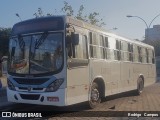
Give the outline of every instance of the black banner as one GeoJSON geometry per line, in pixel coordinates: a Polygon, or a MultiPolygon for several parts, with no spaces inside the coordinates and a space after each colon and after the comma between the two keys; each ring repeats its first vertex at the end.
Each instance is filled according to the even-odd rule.
{"type": "Polygon", "coordinates": [[[0,112],[0,117],[3,118],[3,117],[6,118],[6,117],[13,118],[11,117],[16,118],[34,118],[51,117],[138,117],[136,118],[141,117],[160,117],[160,111],[25,111],[21,112],[23,111],[17,112],[19,111],[13,112],[14,111],[10,112],[10,111],[8,112],[0,112]]]}

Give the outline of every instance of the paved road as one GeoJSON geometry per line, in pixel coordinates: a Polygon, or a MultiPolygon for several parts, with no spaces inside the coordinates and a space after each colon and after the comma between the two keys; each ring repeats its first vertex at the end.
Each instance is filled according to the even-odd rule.
{"type": "MultiPolygon", "coordinates": [[[[150,120],[151,119],[155,120],[160,119],[160,82],[159,82],[145,88],[144,89],[143,93],[139,96],[137,96],[132,92],[130,92],[123,94],[107,97],[105,101],[104,101],[96,108],[91,110],[86,107],[85,104],[80,104],[73,106],[65,107],[61,107],[41,106],[36,105],[20,104],[10,104],[7,106],[2,106],[0,107],[0,111],[17,111],[15,110],[24,111],[33,111],[31,112],[38,111],[50,111],[48,116],[45,118],[50,120],[55,119],[61,120],[62,119],[69,120],[73,119],[78,120],[82,119],[83,116],[84,118],[83,119],[91,119],[91,115],[95,117],[92,117],[93,120],[101,120],[105,119],[109,120],[116,119],[126,119],[126,120],[130,119],[134,120],[135,119],[133,118],[124,117],[122,118],[104,117],[108,111],[115,114],[115,116],[122,112],[123,111],[127,111],[123,113],[130,113],[130,111],[134,111],[136,113],[135,111],[144,111],[150,113],[154,113],[159,115],[159,117],[152,117],[154,118],[148,117],[150,118],[146,117],[144,118],[142,117],[138,119],[146,119],[150,120]],[[58,110],[58,114],[54,112],[58,110]],[[71,112],[66,112],[64,111],[73,111],[71,112]],[[52,117],[56,115],[57,117],[52,117]],[[71,116],[72,117],[67,117],[67,116],[71,116]],[[84,116],[88,116],[90,117],[86,117],[84,116]],[[79,116],[81,116],[80,117],[76,117],[79,116]],[[77,111],[79,112],[74,112],[77,111]],[[149,112],[152,111],[154,112],[149,112]]],[[[6,100],[6,99],[4,96],[2,101],[7,101],[6,100]]],[[[136,118],[135,120],[137,120],[137,116],[136,118]]]]}

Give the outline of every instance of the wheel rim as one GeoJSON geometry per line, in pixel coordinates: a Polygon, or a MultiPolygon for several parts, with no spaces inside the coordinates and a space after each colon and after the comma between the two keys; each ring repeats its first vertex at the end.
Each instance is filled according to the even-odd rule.
{"type": "Polygon", "coordinates": [[[143,87],[143,82],[141,80],[140,87],[140,91],[142,91],[143,87]]]}
{"type": "Polygon", "coordinates": [[[139,90],[141,93],[141,81],[139,84],[139,90]]]}
{"type": "Polygon", "coordinates": [[[93,83],[91,88],[90,95],[89,105],[91,109],[92,107],[92,109],[95,108],[101,101],[101,99],[100,94],[101,96],[99,89],[98,88],[98,84],[97,83],[93,83]]]}
{"type": "Polygon", "coordinates": [[[92,88],[91,95],[91,101],[93,102],[97,102],[99,99],[99,92],[95,87],[93,90],[92,88]]]}
{"type": "Polygon", "coordinates": [[[139,81],[138,88],[139,92],[142,92],[143,88],[143,82],[141,78],[139,78],[140,82],[139,81]]]}

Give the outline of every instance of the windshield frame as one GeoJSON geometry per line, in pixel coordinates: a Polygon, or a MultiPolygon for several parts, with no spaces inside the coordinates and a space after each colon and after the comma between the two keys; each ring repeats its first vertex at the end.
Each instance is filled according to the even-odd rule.
{"type": "MultiPolygon", "coordinates": [[[[11,56],[11,51],[9,51],[8,64],[7,68],[8,70],[8,74],[15,76],[18,76],[22,77],[27,76],[27,75],[36,77],[47,76],[59,73],[60,72],[61,72],[64,66],[64,53],[65,55],[64,48],[64,31],[62,30],[60,31],[49,31],[46,33],[48,33],[47,37],[49,34],[53,34],[60,33],[62,36],[62,64],[60,68],[54,71],[47,72],[43,73],[34,74],[30,72],[31,66],[30,68],[31,63],[30,58],[31,58],[30,53],[31,55],[30,51],[31,53],[31,45],[30,43],[29,50],[29,58],[28,56],[29,62],[29,73],[27,74],[19,73],[11,72],[10,69],[11,62],[10,58],[11,56]]],[[[46,32],[37,32],[35,33],[22,34],[19,36],[24,37],[28,36],[33,37],[33,35],[38,35],[42,34],[42,35],[46,32]]],[[[11,40],[16,38],[17,39],[19,35],[14,35],[12,36],[11,36],[9,40],[10,40],[9,43],[9,49],[11,49],[11,48],[10,44],[11,40]]]]}

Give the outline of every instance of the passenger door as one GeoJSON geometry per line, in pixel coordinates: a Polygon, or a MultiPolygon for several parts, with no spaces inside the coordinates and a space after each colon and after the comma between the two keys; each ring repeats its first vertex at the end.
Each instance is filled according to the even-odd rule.
{"type": "Polygon", "coordinates": [[[68,58],[67,78],[67,104],[69,105],[82,102],[88,100],[89,82],[89,78],[88,61],[87,37],[85,35],[79,34],[79,44],[77,45],[73,45],[72,48],[72,58],[68,58]]]}

